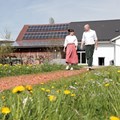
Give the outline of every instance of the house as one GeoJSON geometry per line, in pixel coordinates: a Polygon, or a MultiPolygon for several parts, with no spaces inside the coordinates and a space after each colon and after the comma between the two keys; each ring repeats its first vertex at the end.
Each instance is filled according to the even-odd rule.
{"type": "Polygon", "coordinates": [[[15,42],[12,40],[0,38],[0,46],[6,44],[11,44],[15,42]]]}
{"type": "MultiPolygon", "coordinates": [[[[120,21],[119,19],[117,20],[109,20],[93,21],[75,22],[59,24],[36,25],[25,25],[18,36],[13,46],[17,49],[16,50],[15,54],[18,56],[26,57],[27,56],[31,56],[35,58],[40,58],[40,56],[43,56],[44,58],[48,58],[49,60],[54,59],[65,59],[65,56],[63,52],[63,47],[65,36],[69,33],[67,32],[68,28],[70,28],[74,29],[79,42],[79,46],[80,46],[82,35],[84,31],[84,29],[83,28],[85,24],[90,24],[91,28],[95,30],[97,34],[99,41],[99,45],[98,50],[95,50],[94,55],[93,65],[97,66],[99,65],[103,65],[107,66],[113,64],[116,60],[114,62],[115,56],[115,45],[111,43],[111,40],[116,37],[120,35],[120,21]]],[[[86,61],[85,50],[82,50],[78,49],[79,64],[86,64],[86,61]]]]}
{"type": "MultiPolygon", "coordinates": [[[[119,34],[120,36],[120,20],[102,20],[100,21],[94,21],[78,22],[74,22],[70,23],[70,28],[76,29],[75,30],[76,34],[79,41],[80,42],[81,42],[82,34],[84,30],[83,28],[85,24],[90,24],[91,28],[95,30],[97,34],[99,42],[99,46],[97,51],[96,49],[94,53],[93,65],[97,66],[101,65],[105,65],[106,66],[110,65],[114,63],[114,54],[115,56],[114,49],[114,44],[111,44],[111,39],[112,39],[118,36],[119,34]]],[[[79,63],[82,64],[86,64],[85,51],[78,51],[79,59],[79,63]]]]}

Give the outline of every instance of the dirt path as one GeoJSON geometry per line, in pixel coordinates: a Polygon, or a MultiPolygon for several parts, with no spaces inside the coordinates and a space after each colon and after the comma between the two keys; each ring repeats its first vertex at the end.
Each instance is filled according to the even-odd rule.
{"type": "Polygon", "coordinates": [[[44,83],[49,81],[56,80],[63,77],[67,77],[79,74],[84,72],[87,71],[83,68],[84,69],[71,71],[67,71],[63,70],[65,71],[60,71],[45,73],[38,74],[26,75],[11,77],[0,78],[0,91],[6,90],[14,87],[20,85],[29,85],[27,84],[34,85],[42,83],[40,82],[44,82],[44,83]]]}

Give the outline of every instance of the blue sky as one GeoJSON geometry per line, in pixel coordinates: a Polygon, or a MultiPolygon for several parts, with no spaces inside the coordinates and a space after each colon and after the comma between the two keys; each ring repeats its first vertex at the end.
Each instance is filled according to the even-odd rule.
{"type": "Polygon", "coordinates": [[[12,38],[15,40],[23,26],[26,24],[45,24],[49,22],[49,18],[52,17],[54,18],[56,23],[65,23],[75,21],[82,21],[97,20],[116,19],[120,19],[120,10],[119,6],[120,4],[120,0],[0,0],[0,33],[3,33],[4,29],[6,28],[10,31],[12,32],[12,38]]]}

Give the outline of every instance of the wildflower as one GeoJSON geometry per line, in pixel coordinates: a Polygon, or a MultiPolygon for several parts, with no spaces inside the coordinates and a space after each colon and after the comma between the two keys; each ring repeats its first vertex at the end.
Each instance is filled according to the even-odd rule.
{"type": "Polygon", "coordinates": [[[116,71],[119,73],[120,73],[120,70],[116,71]]]}
{"type": "Polygon", "coordinates": [[[58,90],[55,92],[60,93],[60,90],[58,90]]]}
{"type": "Polygon", "coordinates": [[[56,87],[52,86],[51,88],[54,89],[56,87]]]}
{"type": "Polygon", "coordinates": [[[2,100],[5,100],[5,96],[2,96],[2,100]]]}
{"type": "Polygon", "coordinates": [[[120,118],[119,118],[115,116],[111,116],[110,119],[111,120],[120,120],[120,118]]]}
{"type": "Polygon", "coordinates": [[[40,83],[42,85],[45,83],[40,83]]]}
{"type": "Polygon", "coordinates": [[[9,114],[11,112],[9,108],[7,107],[2,107],[1,111],[3,115],[4,114],[9,114]]]}
{"type": "Polygon", "coordinates": [[[31,85],[27,85],[26,88],[28,91],[32,91],[32,89],[33,89],[31,85]]]}
{"type": "Polygon", "coordinates": [[[57,97],[53,95],[49,95],[51,96],[48,96],[49,101],[53,102],[54,100],[55,102],[57,97]]]}
{"type": "Polygon", "coordinates": [[[77,95],[75,94],[71,94],[71,97],[75,97],[77,95]]]}
{"type": "Polygon", "coordinates": [[[17,86],[11,91],[14,93],[19,93],[25,90],[26,89],[22,86],[17,86]]]}
{"type": "Polygon", "coordinates": [[[105,87],[107,87],[111,84],[107,83],[106,82],[105,87]]]}
{"type": "Polygon", "coordinates": [[[69,90],[65,90],[64,93],[65,94],[67,95],[71,93],[69,90]]]}
{"type": "Polygon", "coordinates": [[[45,91],[45,88],[41,88],[42,91],[45,91]]]}
{"type": "Polygon", "coordinates": [[[48,89],[46,89],[46,92],[49,93],[51,91],[48,89]]]}

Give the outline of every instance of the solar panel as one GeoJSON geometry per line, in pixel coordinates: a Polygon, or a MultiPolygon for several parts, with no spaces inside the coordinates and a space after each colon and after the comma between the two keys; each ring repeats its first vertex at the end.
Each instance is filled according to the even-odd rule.
{"type": "Polygon", "coordinates": [[[28,32],[36,32],[49,31],[60,31],[67,30],[69,28],[69,24],[62,24],[60,25],[46,25],[36,26],[32,26],[28,27],[27,33],[28,32]]]}
{"type": "Polygon", "coordinates": [[[67,31],[62,32],[64,31],[60,32],[47,32],[35,33],[37,32],[33,33],[26,33],[23,38],[23,40],[28,40],[41,39],[54,39],[65,38],[66,34],[67,36],[67,31]]]}

